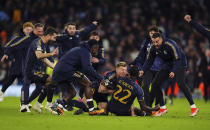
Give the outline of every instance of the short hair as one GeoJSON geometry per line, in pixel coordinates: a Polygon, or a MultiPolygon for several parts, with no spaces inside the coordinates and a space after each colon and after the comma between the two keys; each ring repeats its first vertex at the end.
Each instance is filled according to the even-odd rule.
{"type": "Polygon", "coordinates": [[[44,28],[44,24],[40,23],[37,23],[33,26],[36,28],[40,27],[44,28]]]}
{"type": "Polygon", "coordinates": [[[130,76],[134,77],[138,77],[139,75],[139,70],[138,66],[134,66],[130,67],[130,69],[128,71],[128,72],[130,75],[130,76]]]}
{"type": "Polygon", "coordinates": [[[154,25],[150,27],[148,31],[151,32],[152,31],[161,33],[159,32],[161,32],[158,26],[154,25]]]}
{"type": "Polygon", "coordinates": [[[91,40],[87,40],[89,41],[87,42],[91,49],[94,45],[99,45],[97,41],[94,39],[89,39],[91,40]]]}
{"type": "Polygon", "coordinates": [[[23,29],[27,27],[32,27],[34,30],[34,26],[32,22],[25,22],[23,25],[23,29]]]}
{"type": "Polygon", "coordinates": [[[54,35],[52,34],[57,33],[56,29],[52,27],[48,26],[50,27],[46,27],[48,28],[44,31],[44,34],[45,36],[49,34],[50,35],[54,35]]]}
{"type": "Polygon", "coordinates": [[[92,31],[90,34],[90,36],[100,36],[98,31],[92,31]]]}
{"type": "Polygon", "coordinates": [[[154,33],[152,37],[152,38],[156,38],[161,37],[161,34],[159,33],[154,33]]]}
{"type": "Polygon", "coordinates": [[[76,23],[72,22],[69,22],[64,25],[65,27],[71,25],[76,26],[76,23]]]}
{"type": "Polygon", "coordinates": [[[127,67],[127,66],[126,62],[122,61],[121,61],[117,63],[116,68],[121,67],[127,67]]]}

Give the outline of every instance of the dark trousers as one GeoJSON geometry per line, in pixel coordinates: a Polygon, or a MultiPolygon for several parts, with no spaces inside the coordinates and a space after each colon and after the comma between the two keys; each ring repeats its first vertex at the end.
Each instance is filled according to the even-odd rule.
{"type": "Polygon", "coordinates": [[[18,80],[22,81],[22,75],[9,75],[11,74],[7,75],[7,76],[4,82],[3,81],[2,90],[0,91],[5,92],[9,86],[13,83],[16,78],[18,78],[18,80]]]}
{"type": "Polygon", "coordinates": [[[28,103],[32,101],[40,94],[43,87],[41,86],[44,86],[46,82],[46,79],[50,76],[46,74],[41,74],[39,75],[34,75],[30,76],[30,77],[25,75],[23,81],[23,85],[21,89],[21,104],[30,104],[28,103]],[[35,83],[36,87],[36,88],[32,93],[31,97],[29,99],[29,91],[30,85],[31,83],[35,83]]]}
{"type": "Polygon", "coordinates": [[[152,94],[151,96],[149,90],[150,84],[150,82],[151,84],[153,80],[157,72],[158,71],[154,71],[150,70],[148,71],[147,71],[143,77],[143,84],[142,82],[143,86],[143,88],[142,86],[144,93],[144,100],[146,105],[151,106],[150,103],[151,105],[150,101],[152,94]]]}
{"type": "Polygon", "coordinates": [[[167,97],[167,93],[169,89],[169,84],[171,87],[171,94],[169,95],[170,99],[172,99],[174,95],[174,92],[176,80],[174,79],[169,79],[164,83],[163,88],[164,92],[165,90],[165,94],[167,97]]]}
{"type": "MultiPolygon", "coordinates": [[[[168,70],[163,70],[159,71],[156,75],[155,78],[152,83],[152,85],[154,89],[153,93],[157,96],[156,97],[158,100],[160,104],[160,106],[164,106],[165,104],[163,97],[163,95],[161,91],[161,88],[163,84],[167,79],[168,81],[170,71],[168,70]]],[[[192,97],[192,96],[187,85],[186,86],[184,79],[185,81],[185,72],[184,68],[179,68],[177,72],[175,73],[175,77],[178,84],[181,90],[182,90],[190,105],[194,104],[192,97]]]]}
{"type": "Polygon", "coordinates": [[[209,75],[205,75],[203,76],[204,88],[204,99],[207,103],[209,97],[208,96],[208,88],[210,84],[209,77],[209,75]]]}

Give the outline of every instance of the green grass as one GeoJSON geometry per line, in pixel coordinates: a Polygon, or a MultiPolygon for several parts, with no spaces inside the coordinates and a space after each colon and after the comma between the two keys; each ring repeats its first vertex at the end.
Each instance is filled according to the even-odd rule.
{"type": "MultiPolygon", "coordinates": [[[[205,130],[210,129],[210,103],[206,103],[202,100],[195,100],[196,104],[200,111],[196,117],[189,117],[190,109],[186,99],[175,99],[173,106],[168,106],[169,112],[165,115],[161,117],[118,117],[113,115],[105,116],[89,116],[86,114],[75,116],[72,113],[74,112],[65,112],[65,116],[52,115],[44,110],[44,114],[39,114],[33,111],[33,109],[31,113],[19,113],[19,98],[15,97],[6,97],[4,101],[0,103],[0,130],[39,130],[43,129],[48,130],[92,130],[148,130],[159,130],[163,129],[178,130],[188,130],[186,129],[195,130],[205,130]]],[[[35,102],[31,103],[34,104],[35,102]]]]}

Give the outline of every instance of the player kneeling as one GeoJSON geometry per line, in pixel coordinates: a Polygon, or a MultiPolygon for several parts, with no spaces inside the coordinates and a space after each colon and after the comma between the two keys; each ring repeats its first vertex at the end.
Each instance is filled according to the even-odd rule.
{"type": "Polygon", "coordinates": [[[143,91],[140,86],[136,83],[137,78],[139,74],[139,72],[138,67],[134,66],[129,69],[129,75],[128,77],[120,78],[115,82],[111,83],[113,85],[110,85],[105,83],[99,87],[99,92],[105,93],[113,91],[113,94],[110,101],[109,100],[107,111],[112,113],[118,116],[129,116],[142,115],[142,111],[157,111],[160,109],[159,106],[157,106],[153,108],[150,107],[145,105],[144,100],[144,95],[143,91]],[[137,97],[139,104],[140,104],[141,110],[137,108],[133,108],[132,105],[133,104],[136,97],[137,97]],[[114,86],[112,87],[109,86],[114,86]]]}
{"type": "Polygon", "coordinates": [[[59,61],[56,65],[53,71],[52,80],[56,86],[62,86],[67,88],[67,93],[63,98],[63,99],[58,102],[54,104],[52,108],[60,114],[63,115],[63,112],[62,107],[69,104],[69,103],[76,94],[76,92],[73,85],[76,84],[84,88],[84,91],[87,102],[89,113],[89,115],[98,115],[103,114],[103,110],[95,110],[94,108],[93,99],[92,84],[88,78],[83,74],[85,74],[89,75],[94,78],[100,83],[103,79],[93,68],[91,65],[91,55],[92,55],[96,54],[99,46],[97,41],[95,40],[89,40],[87,43],[83,44],[79,47],[77,47],[73,48],[64,55],[59,61]]]}

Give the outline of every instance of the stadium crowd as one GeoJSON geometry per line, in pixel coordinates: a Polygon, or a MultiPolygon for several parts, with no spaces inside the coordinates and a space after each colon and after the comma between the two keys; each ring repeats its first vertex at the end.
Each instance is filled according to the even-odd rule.
{"type": "MultiPolygon", "coordinates": [[[[8,0],[0,2],[0,29],[1,57],[2,55],[2,48],[15,33],[17,33],[24,22],[28,21],[39,22],[55,27],[58,32],[63,32],[64,24],[70,21],[73,21],[77,23],[78,28],[82,28],[88,23],[90,23],[94,20],[98,20],[100,24],[97,29],[100,33],[104,45],[105,51],[106,65],[102,68],[101,72],[113,69],[115,64],[120,61],[132,62],[137,56],[143,40],[146,34],[149,26],[154,25],[159,26],[162,32],[168,37],[175,40],[183,49],[187,56],[188,61],[187,82],[192,91],[193,89],[198,87],[203,78],[210,78],[208,77],[202,77],[202,69],[204,68],[201,63],[203,56],[210,58],[209,50],[209,42],[207,38],[201,36],[198,32],[194,31],[186,21],[184,21],[184,15],[189,13],[196,20],[204,25],[208,25],[210,18],[207,12],[209,12],[210,2],[209,0],[174,0],[170,1],[166,0],[148,0],[144,1],[134,0],[127,0],[123,1],[119,0],[87,0],[89,1],[81,0],[74,1],[62,0],[8,0]]],[[[1,67],[5,66],[1,62],[1,67]]]]}

